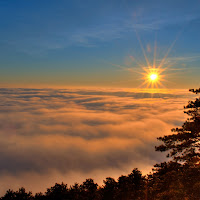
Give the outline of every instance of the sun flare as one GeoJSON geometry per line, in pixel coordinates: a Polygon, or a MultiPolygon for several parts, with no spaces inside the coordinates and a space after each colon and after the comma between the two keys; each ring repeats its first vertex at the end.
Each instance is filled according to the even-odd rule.
{"type": "Polygon", "coordinates": [[[138,60],[136,56],[130,55],[129,56],[125,63],[125,66],[116,64],[111,64],[121,69],[126,70],[130,72],[135,74],[136,73],[140,75],[140,79],[139,77],[138,80],[143,80],[143,81],[138,87],[138,88],[159,89],[165,88],[164,82],[169,82],[169,80],[166,80],[167,76],[170,75],[169,70],[173,70],[174,71],[170,74],[174,74],[176,70],[180,70],[172,67],[176,62],[177,61],[173,62],[169,60],[167,60],[167,58],[177,39],[178,38],[175,39],[168,49],[166,53],[163,57],[163,58],[156,59],[157,43],[155,39],[154,46],[154,50],[153,52],[148,44],[147,47],[147,52],[145,49],[140,38],[136,30],[136,35],[142,51],[144,58],[144,60],[138,60]],[[149,59],[149,56],[153,56],[153,57],[149,59]]]}
{"type": "Polygon", "coordinates": [[[149,75],[150,80],[152,81],[156,81],[158,78],[158,74],[154,73],[153,73],[149,75]]]}
{"type": "Polygon", "coordinates": [[[164,81],[164,75],[162,73],[166,70],[163,68],[161,68],[153,66],[149,66],[147,67],[143,67],[144,72],[140,74],[144,75],[143,76],[144,81],[142,85],[146,85],[147,88],[151,87],[152,88],[158,88],[163,86],[161,82],[164,81]]]}

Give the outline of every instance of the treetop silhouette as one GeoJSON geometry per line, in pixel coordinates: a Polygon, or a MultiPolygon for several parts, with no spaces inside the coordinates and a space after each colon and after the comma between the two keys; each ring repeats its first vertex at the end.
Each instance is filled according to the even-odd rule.
{"type": "MultiPolygon", "coordinates": [[[[176,161],[178,161],[182,163],[191,163],[198,164],[200,159],[200,98],[196,98],[196,100],[194,101],[190,101],[189,100],[188,105],[184,106],[185,111],[184,111],[189,117],[186,121],[182,126],[181,128],[174,128],[171,130],[177,134],[166,135],[168,136],[159,137],[158,140],[162,141],[165,143],[157,147],[156,146],[156,151],[161,151],[161,152],[170,150],[167,156],[167,157],[171,157],[176,161]]],[[[189,91],[197,94],[200,93],[200,88],[195,90],[194,89],[190,89],[189,91]]]]}

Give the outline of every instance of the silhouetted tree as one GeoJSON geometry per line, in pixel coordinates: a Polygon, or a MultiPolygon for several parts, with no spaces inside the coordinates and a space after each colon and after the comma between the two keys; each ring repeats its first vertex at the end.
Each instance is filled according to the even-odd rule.
{"type": "MultiPolygon", "coordinates": [[[[181,128],[176,128],[172,129],[172,132],[176,132],[176,134],[168,135],[163,137],[159,137],[158,140],[160,140],[164,142],[164,144],[157,147],[156,146],[156,151],[170,151],[168,155],[166,156],[171,157],[176,161],[180,161],[183,163],[187,162],[190,163],[194,163],[198,164],[200,159],[200,98],[196,98],[196,100],[194,101],[189,101],[187,106],[183,107],[185,108],[185,113],[190,116],[182,126],[181,128]]],[[[200,93],[200,89],[194,90],[195,89],[190,89],[191,92],[196,93],[200,93]]]]}
{"type": "Polygon", "coordinates": [[[96,183],[94,183],[93,179],[86,179],[85,183],[84,181],[82,185],[80,185],[82,195],[82,199],[85,200],[95,200],[97,196],[97,190],[98,184],[96,183]]]}
{"type": "Polygon", "coordinates": [[[52,187],[47,189],[46,196],[48,200],[64,200],[68,197],[67,196],[68,191],[67,184],[62,183],[60,184],[56,183],[55,186],[52,187]]]}
{"type": "Polygon", "coordinates": [[[2,197],[1,196],[1,200],[6,200],[15,199],[16,195],[14,191],[9,189],[10,190],[7,190],[5,195],[2,197]]]}
{"type": "Polygon", "coordinates": [[[185,164],[183,167],[182,171],[182,175],[181,180],[183,184],[184,188],[184,190],[188,199],[195,200],[199,200],[200,198],[200,167],[199,165],[195,165],[185,164]]]}
{"type": "Polygon", "coordinates": [[[144,190],[145,192],[145,178],[146,177],[142,176],[141,170],[140,172],[136,167],[135,169],[133,169],[132,173],[128,175],[129,179],[133,186],[132,188],[134,192],[133,195],[134,199],[144,199],[144,194],[145,196],[144,190]]]}
{"type": "Polygon", "coordinates": [[[110,177],[107,177],[106,180],[103,181],[105,185],[104,186],[102,190],[102,200],[115,200],[116,198],[117,186],[117,182],[115,181],[116,180],[110,177]]]}
{"type": "Polygon", "coordinates": [[[163,199],[168,200],[172,199],[175,200],[182,200],[182,199],[185,195],[184,188],[182,182],[180,178],[182,177],[181,164],[174,162],[170,161],[172,162],[165,162],[160,164],[156,164],[154,167],[153,171],[154,173],[149,175],[148,178],[148,200],[155,200],[153,199],[159,200],[163,199]]]}
{"type": "Polygon", "coordinates": [[[127,176],[123,176],[119,177],[118,182],[118,188],[117,195],[118,193],[117,199],[122,200],[120,199],[126,200],[133,199],[137,200],[146,198],[145,197],[145,183],[146,181],[144,176],[142,176],[142,173],[136,168],[134,169],[133,169],[132,173],[127,176]]]}
{"type": "Polygon", "coordinates": [[[40,193],[36,193],[34,197],[34,200],[45,200],[46,198],[46,197],[43,193],[39,192],[40,193]]]}
{"type": "Polygon", "coordinates": [[[19,190],[15,192],[16,196],[16,200],[29,200],[33,198],[32,193],[33,192],[29,192],[27,193],[25,189],[26,188],[21,187],[20,189],[19,187],[19,190]]]}
{"type": "Polygon", "coordinates": [[[128,180],[128,176],[123,176],[125,175],[121,176],[118,178],[118,190],[116,196],[117,194],[117,199],[128,199],[130,195],[131,191],[132,192],[129,181],[128,180]]]}
{"type": "Polygon", "coordinates": [[[2,200],[32,200],[33,198],[32,193],[30,192],[27,193],[25,189],[26,188],[21,187],[20,189],[19,187],[19,190],[15,192],[12,190],[8,190],[5,195],[0,199],[2,200]]]}
{"type": "Polygon", "coordinates": [[[76,183],[72,186],[70,186],[68,197],[69,200],[77,200],[81,199],[81,189],[79,184],[77,183],[76,183]]]}
{"type": "Polygon", "coordinates": [[[153,199],[159,200],[163,199],[168,200],[180,200],[184,199],[191,200],[199,200],[200,198],[200,167],[196,166],[191,167],[191,165],[185,164],[183,165],[177,162],[171,161],[169,163],[165,162],[160,164],[156,164],[153,170],[155,172],[152,174],[148,175],[148,200],[155,200],[153,199]]]}
{"type": "MultiPolygon", "coordinates": [[[[191,200],[195,200],[200,199],[200,167],[199,163],[200,159],[200,98],[196,98],[196,101],[189,101],[187,105],[184,107],[185,111],[184,112],[189,116],[185,123],[183,124],[181,128],[176,128],[172,129],[173,134],[157,138],[165,143],[157,147],[156,146],[156,151],[168,151],[167,157],[173,158],[173,161],[163,163],[155,165],[154,171],[153,175],[149,175],[148,182],[148,188],[150,196],[152,200],[156,199],[161,200],[171,200],[169,199],[180,200],[184,199],[191,200]]],[[[200,93],[200,89],[195,90],[190,88],[190,91],[197,94],[200,93]]]]}

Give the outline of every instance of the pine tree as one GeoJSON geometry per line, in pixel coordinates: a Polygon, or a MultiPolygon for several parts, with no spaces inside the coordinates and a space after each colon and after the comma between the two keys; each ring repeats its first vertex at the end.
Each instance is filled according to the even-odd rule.
{"type": "MultiPolygon", "coordinates": [[[[158,140],[162,141],[165,143],[157,147],[156,146],[156,151],[169,151],[169,153],[166,157],[172,157],[175,161],[183,163],[188,163],[199,164],[200,156],[200,98],[196,98],[196,100],[194,101],[189,101],[188,104],[183,108],[185,109],[184,113],[186,113],[189,117],[186,121],[182,126],[181,128],[173,128],[172,131],[176,133],[169,135],[163,137],[159,137],[158,140]]],[[[189,90],[189,91],[197,94],[200,93],[200,88],[196,90],[192,89],[189,90]]]]}

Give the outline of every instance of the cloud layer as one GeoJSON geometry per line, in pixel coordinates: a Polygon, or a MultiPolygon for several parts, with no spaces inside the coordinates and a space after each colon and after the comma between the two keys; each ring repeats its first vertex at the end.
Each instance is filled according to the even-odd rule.
{"type": "Polygon", "coordinates": [[[156,138],[166,134],[170,134],[170,129],[181,125],[185,119],[183,112],[183,107],[189,98],[189,94],[185,91],[171,90],[173,91],[159,91],[153,94],[144,91],[140,93],[138,90],[96,89],[28,89],[21,88],[16,89],[0,88],[0,149],[1,153],[0,160],[0,180],[2,187],[0,193],[4,193],[6,189],[11,188],[16,189],[22,185],[35,192],[43,191],[55,183],[64,181],[69,184],[82,181],[86,178],[93,177],[100,185],[107,176],[117,177],[123,174],[129,173],[133,168],[137,167],[145,173],[149,172],[154,164],[159,162],[165,159],[163,154],[154,151],[154,147],[157,143],[156,138]]]}

